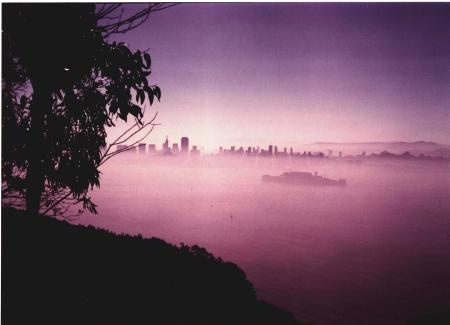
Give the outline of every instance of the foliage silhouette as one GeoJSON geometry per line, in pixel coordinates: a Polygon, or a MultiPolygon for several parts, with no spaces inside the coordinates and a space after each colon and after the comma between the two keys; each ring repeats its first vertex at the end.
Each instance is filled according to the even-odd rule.
{"type": "Polygon", "coordinates": [[[19,207],[26,205],[27,211],[36,212],[43,208],[47,211],[57,207],[56,203],[68,200],[72,203],[83,202],[83,208],[95,213],[95,206],[88,196],[88,190],[99,185],[99,167],[105,159],[106,135],[105,127],[114,126],[113,117],[127,121],[131,116],[140,130],[155,125],[142,122],[145,103],[153,104],[155,99],[160,100],[161,92],[158,86],[149,84],[148,78],[151,73],[151,59],[149,54],[141,51],[132,52],[125,43],[108,42],[108,36],[116,32],[123,32],[136,27],[146,19],[152,10],[160,10],[164,7],[152,5],[130,17],[110,17],[121,5],[102,5],[99,10],[94,4],[4,4],[3,9],[3,64],[2,85],[3,115],[2,193],[19,207]],[[105,20],[110,23],[102,24],[105,20]]]}
{"type": "Polygon", "coordinates": [[[235,265],[214,257],[203,248],[183,245],[176,247],[158,239],[144,239],[140,236],[116,235],[110,232],[89,227],[71,225],[64,221],[29,214],[4,207],[2,222],[2,324],[131,324],[299,324],[290,314],[257,299],[252,285],[246,278],[245,273],[235,265]]]}

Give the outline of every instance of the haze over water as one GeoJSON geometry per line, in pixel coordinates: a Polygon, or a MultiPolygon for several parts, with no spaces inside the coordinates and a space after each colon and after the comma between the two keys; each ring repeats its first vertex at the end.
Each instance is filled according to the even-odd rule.
{"type": "Polygon", "coordinates": [[[102,188],[93,192],[93,199],[98,205],[99,216],[82,215],[77,222],[97,226],[119,232],[158,237],[173,243],[197,244],[206,248],[215,255],[239,265],[255,286],[258,297],[293,312],[300,319],[311,320],[318,324],[397,324],[424,311],[437,307],[448,306],[450,293],[450,256],[450,166],[448,162],[382,161],[367,161],[357,164],[341,161],[255,158],[217,157],[208,156],[187,160],[171,157],[156,157],[132,154],[123,154],[104,166],[102,177],[102,188]],[[349,182],[346,187],[316,187],[263,183],[260,178],[264,174],[276,175],[289,170],[317,172],[333,179],[344,178],[349,182]]]}

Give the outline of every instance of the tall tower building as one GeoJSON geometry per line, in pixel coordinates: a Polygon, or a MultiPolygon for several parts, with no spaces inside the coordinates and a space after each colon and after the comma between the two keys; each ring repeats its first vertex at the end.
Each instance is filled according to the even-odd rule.
{"type": "Polygon", "coordinates": [[[181,152],[187,154],[188,154],[189,150],[189,138],[187,137],[182,137],[181,140],[181,152]]]}
{"type": "Polygon", "coordinates": [[[166,139],[162,146],[162,149],[163,153],[168,153],[169,151],[169,143],[168,138],[166,135],[166,139]]]}

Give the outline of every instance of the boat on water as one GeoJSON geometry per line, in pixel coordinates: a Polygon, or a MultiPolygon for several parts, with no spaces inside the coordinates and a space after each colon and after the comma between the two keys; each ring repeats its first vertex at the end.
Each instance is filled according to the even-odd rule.
{"type": "Polygon", "coordinates": [[[278,176],[264,175],[262,177],[262,181],[267,182],[271,182],[287,184],[302,185],[325,186],[346,186],[346,180],[342,179],[334,180],[321,176],[316,173],[301,172],[289,171],[290,172],[285,172],[278,176]]]}

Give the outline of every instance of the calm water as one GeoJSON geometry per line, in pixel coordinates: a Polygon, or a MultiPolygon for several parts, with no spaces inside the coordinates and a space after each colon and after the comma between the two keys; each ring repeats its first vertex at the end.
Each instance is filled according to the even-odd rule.
{"type": "Polygon", "coordinates": [[[199,244],[217,256],[237,263],[246,273],[254,285],[259,297],[291,311],[299,318],[313,321],[317,324],[397,324],[418,313],[431,308],[450,305],[450,164],[430,162],[384,162],[355,164],[335,162],[299,162],[281,161],[274,163],[267,160],[217,160],[210,158],[188,162],[167,158],[150,158],[128,154],[111,161],[103,170],[101,189],[93,193],[93,198],[99,205],[99,216],[84,215],[77,222],[92,224],[119,232],[159,237],[173,243],[199,244]],[[322,188],[289,186],[261,183],[261,175],[265,173],[278,174],[289,169],[303,171],[317,171],[332,178],[347,178],[347,188],[322,188]]]}

